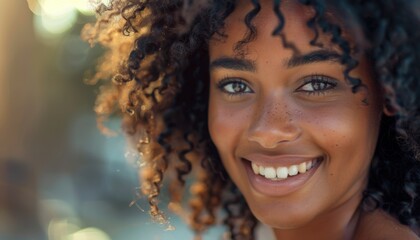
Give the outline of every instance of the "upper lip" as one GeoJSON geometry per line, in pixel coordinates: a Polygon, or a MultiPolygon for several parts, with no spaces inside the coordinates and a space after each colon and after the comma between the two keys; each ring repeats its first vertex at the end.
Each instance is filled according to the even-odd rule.
{"type": "Polygon", "coordinates": [[[241,158],[252,162],[259,165],[276,166],[283,166],[296,165],[305,162],[313,160],[319,158],[319,156],[317,156],[311,155],[313,156],[305,155],[269,155],[258,153],[253,153],[245,155],[241,158]]]}

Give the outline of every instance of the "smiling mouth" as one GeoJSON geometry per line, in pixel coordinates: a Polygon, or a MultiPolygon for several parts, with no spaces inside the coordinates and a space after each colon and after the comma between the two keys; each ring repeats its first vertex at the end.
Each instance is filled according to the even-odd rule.
{"type": "Polygon", "coordinates": [[[293,165],[276,167],[272,166],[266,166],[260,165],[254,162],[249,161],[252,170],[255,175],[261,176],[269,180],[276,181],[280,181],[285,180],[291,177],[304,174],[309,171],[313,168],[317,167],[323,159],[322,155],[321,157],[315,158],[302,163],[293,165]]]}
{"type": "Polygon", "coordinates": [[[303,187],[312,177],[317,172],[325,158],[323,155],[312,159],[308,158],[299,160],[296,157],[296,161],[292,161],[291,158],[283,158],[285,161],[279,161],[279,159],[269,160],[265,159],[262,157],[257,160],[242,159],[251,185],[256,191],[264,195],[277,197],[289,194],[303,187]]]}
{"type": "Polygon", "coordinates": [[[315,159],[304,162],[294,165],[277,167],[269,166],[265,166],[259,165],[253,162],[251,164],[254,174],[262,176],[270,180],[277,181],[285,180],[286,179],[300,174],[304,174],[315,166],[319,164],[319,162],[323,159],[320,157],[315,159]]]}

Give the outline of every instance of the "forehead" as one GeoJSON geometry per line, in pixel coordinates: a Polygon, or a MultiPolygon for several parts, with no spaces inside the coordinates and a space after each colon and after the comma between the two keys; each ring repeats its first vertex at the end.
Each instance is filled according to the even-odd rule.
{"type": "MultiPolygon", "coordinates": [[[[303,5],[294,1],[282,1],[280,10],[285,20],[285,24],[281,33],[284,34],[288,42],[293,43],[300,52],[305,52],[322,49],[319,47],[310,45],[310,41],[315,38],[315,29],[307,27],[307,22],[314,16],[315,10],[311,7],[303,5]]],[[[239,1],[235,9],[230,16],[226,19],[224,28],[221,30],[227,37],[225,38],[214,35],[209,44],[211,58],[221,54],[235,55],[238,53],[234,51],[235,45],[244,38],[249,29],[245,22],[246,15],[254,9],[254,5],[248,1],[239,1]]],[[[262,46],[270,46],[273,51],[277,48],[282,48],[282,55],[292,53],[292,49],[284,49],[279,36],[272,36],[273,31],[277,28],[280,22],[279,18],[273,10],[273,1],[269,0],[261,1],[261,11],[253,18],[252,23],[256,28],[256,38],[244,46],[244,49],[249,56],[255,55],[255,49],[262,46]]],[[[320,34],[318,41],[323,44],[323,48],[329,50],[335,50],[340,52],[337,45],[331,43],[329,34],[320,34]]],[[[330,20],[337,22],[332,13],[327,11],[325,16],[330,20]]],[[[319,28],[317,32],[322,32],[319,28]]]]}

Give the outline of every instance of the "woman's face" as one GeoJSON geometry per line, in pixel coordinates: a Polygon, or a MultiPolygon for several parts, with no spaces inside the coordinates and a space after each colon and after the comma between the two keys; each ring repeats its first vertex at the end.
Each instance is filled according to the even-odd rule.
{"type": "Polygon", "coordinates": [[[240,3],[226,21],[225,32],[228,36],[222,40],[212,39],[209,46],[210,68],[209,131],[225,167],[231,178],[243,194],[254,215],[262,222],[276,228],[287,229],[300,227],[314,220],[326,217],[338,209],[349,204],[355,206],[360,202],[361,194],[367,183],[369,165],[375,149],[382,109],[381,94],[371,76],[368,64],[361,57],[359,66],[349,74],[360,79],[366,87],[352,94],[351,87],[344,79],[342,66],[334,53],[338,52],[337,47],[330,45],[328,36],[323,36],[324,47],[320,48],[308,45],[314,34],[306,25],[308,18],[312,16],[311,12],[291,3],[282,6],[282,11],[285,15],[286,23],[283,33],[300,51],[300,55],[292,57],[292,50],[284,48],[279,37],[270,36],[278,23],[278,19],[272,10],[271,4],[263,2],[261,11],[253,22],[257,29],[257,38],[245,46],[246,54],[243,58],[234,51],[235,44],[244,37],[247,29],[244,23],[245,16],[253,7],[248,3],[240,3]]]}

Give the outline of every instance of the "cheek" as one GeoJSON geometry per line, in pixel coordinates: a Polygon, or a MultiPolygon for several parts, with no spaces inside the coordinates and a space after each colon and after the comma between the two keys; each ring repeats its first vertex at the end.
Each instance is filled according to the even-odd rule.
{"type": "Polygon", "coordinates": [[[369,166],[374,153],[379,129],[380,118],[376,117],[377,110],[371,106],[367,106],[360,102],[355,103],[361,98],[355,96],[355,101],[347,104],[339,104],[326,108],[306,112],[307,115],[301,117],[311,120],[306,120],[307,125],[310,129],[311,138],[314,139],[328,156],[329,161],[326,162],[329,175],[325,176],[329,178],[334,178],[335,184],[345,181],[347,185],[353,182],[360,182],[356,179],[364,180],[367,176],[369,166]]]}
{"type": "Polygon", "coordinates": [[[217,99],[210,97],[209,105],[208,122],[209,132],[212,140],[218,150],[223,160],[226,156],[226,155],[233,152],[245,128],[246,121],[248,114],[244,111],[235,111],[230,108],[224,103],[217,99]]]}
{"type": "Polygon", "coordinates": [[[343,94],[340,98],[333,102],[320,107],[310,108],[306,108],[303,113],[301,121],[306,123],[310,127],[318,129],[316,138],[323,138],[324,146],[328,148],[342,148],[354,146],[367,145],[372,148],[371,143],[376,143],[381,117],[381,110],[375,98],[375,93],[369,92],[363,87],[357,93],[347,92],[343,94]]]}
{"type": "Polygon", "coordinates": [[[306,129],[312,129],[307,131],[311,136],[311,138],[315,139],[327,152],[332,150],[336,148],[341,148],[347,145],[350,138],[357,137],[354,134],[355,126],[358,125],[354,123],[352,111],[347,111],[342,109],[334,108],[328,108],[324,109],[311,109],[310,111],[306,111],[302,121],[307,125],[306,129]]]}

